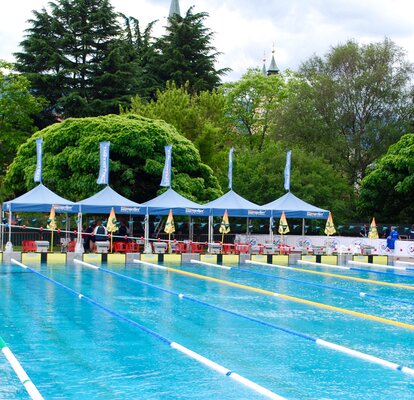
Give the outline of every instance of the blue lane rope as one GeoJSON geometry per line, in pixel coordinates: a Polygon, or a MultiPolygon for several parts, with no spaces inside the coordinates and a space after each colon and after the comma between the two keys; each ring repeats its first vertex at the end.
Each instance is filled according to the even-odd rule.
{"type": "MultiPolygon", "coordinates": [[[[342,353],[344,353],[357,358],[362,359],[399,371],[414,375],[414,370],[408,367],[404,367],[395,363],[361,352],[327,341],[284,327],[280,326],[243,314],[206,302],[184,294],[180,293],[122,274],[100,267],[78,260],[74,260],[76,263],[99,270],[106,273],[125,279],[132,282],[141,284],[151,288],[156,289],[161,291],[195,303],[200,304],[255,323],[295,336],[342,353]]],[[[223,267],[226,269],[231,269],[231,267],[223,267]]]]}
{"type": "Polygon", "coordinates": [[[284,400],[285,398],[244,377],[209,359],[176,342],[170,340],[160,334],[129,318],[124,316],[113,310],[112,310],[90,298],[35,270],[21,263],[14,259],[11,259],[11,262],[22,267],[27,270],[64,289],[78,297],[80,300],[84,300],[89,303],[97,307],[115,317],[134,326],[139,329],[152,336],[176,350],[220,373],[236,381],[258,393],[275,400],[284,400]]]}
{"type": "MultiPolygon", "coordinates": [[[[254,275],[274,279],[287,281],[301,284],[305,285],[318,287],[342,292],[351,294],[355,294],[361,297],[366,297],[378,299],[382,300],[386,300],[414,306],[414,302],[407,300],[401,300],[396,298],[363,292],[358,291],[350,289],[340,288],[333,286],[322,284],[310,282],[289,278],[275,276],[275,275],[246,270],[239,268],[226,266],[225,269],[231,270],[236,272],[254,275]]],[[[209,265],[215,267],[221,267],[216,264],[211,263],[207,263],[195,260],[191,260],[191,263],[202,264],[209,265]]]]}
{"type": "Polygon", "coordinates": [[[314,265],[320,267],[337,269],[341,269],[354,271],[371,273],[379,275],[389,275],[397,277],[401,277],[405,278],[414,279],[414,276],[410,275],[399,274],[392,271],[380,271],[368,269],[359,268],[355,267],[348,267],[332,265],[320,263],[313,262],[302,260],[298,260],[299,265],[300,264],[305,264],[314,265]]]}

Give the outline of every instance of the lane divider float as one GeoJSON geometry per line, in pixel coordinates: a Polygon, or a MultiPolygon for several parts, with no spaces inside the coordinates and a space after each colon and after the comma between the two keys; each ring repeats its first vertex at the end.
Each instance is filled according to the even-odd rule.
{"type": "MultiPolygon", "coordinates": [[[[242,376],[211,360],[187,348],[176,342],[170,340],[153,330],[97,302],[91,298],[80,293],[65,285],[27,266],[12,258],[11,262],[22,267],[23,268],[64,289],[76,296],[79,300],[83,300],[97,307],[122,321],[129,323],[142,331],[154,337],[170,347],[208,367],[213,370],[238,382],[254,391],[263,395],[268,398],[278,400],[283,400],[285,398],[242,376]]],[[[97,267],[89,263],[89,266],[97,267]]]]}
{"type": "Polygon", "coordinates": [[[291,267],[287,267],[274,264],[270,264],[256,261],[246,260],[246,264],[247,263],[265,266],[273,268],[283,269],[287,269],[293,271],[317,275],[333,277],[340,279],[355,281],[359,282],[392,287],[410,290],[414,290],[414,286],[405,284],[400,284],[387,282],[379,281],[368,279],[342,275],[325,272],[311,270],[307,269],[291,267]]]}
{"type": "Polygon", "coordinates": [[[1,351],[13,369],[21,383],[22,383],[30,397],[34,400],[43,400],[42,396],[25,371],[19,362],[5,342],[0,335],[0,347],[1,351]]]}
{"type": "Polygon", "coordinates": [[[315,307],[325,309],[342,313],[382,323],[409,329],[414,331],[414,325],[398,321],[388,319],[347,309],[316,302],[267,290],[237,283],[206,276],[168,267],[161,266],[157,264],[146,262],[139,260],[133,260],[134,263],[145,265],[163,270],[172,272],[196,278],[214,282],[254,292],[272,296],[315,307]]]}
{"type": "MultiPolygon", "coordinates": [[[[305,285],[328,289],[335,291],[357,295],[364,298],[373,298],[377,299],[384,300],[406,304],[414,306],[414,302],[413,301],[398,299],[393,297],[383,296],[366,292],[359,291],[350,289],[341,288],[329,285],[305,281],[289,278],[263,273],[257,272],[235,267],[224,267],[227,269],[241,273],[264,277],[273,279],[280,280],[297,283],[305,285]]],[[[217,264],[209,263],[192,259],[190,262],[196,264],[209,266],[214,267],[223,268],[223,266],[217,264]]],[[[289,269],[289,267],[285,267],[285,268],[289,269]]]]}
{"type": "MultiPolygon", "coordinates": [[[[292,329],[280,326],[243,314],[200,300],[196,298],[161,287],[132,277],[78,260],[73,260],[78,264],[88,267],[90,267],[126,280],[146,286],[176,296],[180,299],[186,300],[224,312],[233,316],[239,317],[252,322],[304,339],[337,352],[343,353],[356,358],[366,360],[372,363],[378,364],[384,367],[412,375],[414,376],[414,369],[397,364],[356,350],[308,335],[292,329]]],[[[206,263],[211,266],[223,267],[216,264],[206,263]]],[[[233,269],[230,267],[224,267],[226,269],[233,269]]]]}
{"type": "Polygon", "coordinates": [[[373,267],[380,268],[397,270],[404,271],[413,271],[413,269],[405,267],[401,267],[389,265],[379,264],[365,262],[350,260],[349,259],[348,264],[355,265],[357,265],[373,267]]]}

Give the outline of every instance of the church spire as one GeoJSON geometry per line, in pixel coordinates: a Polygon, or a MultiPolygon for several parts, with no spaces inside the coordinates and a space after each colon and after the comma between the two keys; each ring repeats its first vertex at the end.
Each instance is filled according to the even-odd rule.
{"type": "Polygon", "coordinates": [[[270,65],[268,70],[267,71],[267,75],[274,75],[279,73],[279,69],[276,64],[274,56],[275,50],[274,46],[273,44],[272,56],[270,65]]]}
{"type": "Polygon", "coordinates": [[[180,15],[180,13],[179,0],[171,0],[171,3],[169,13],[169,18],[173,17],[176,14],[180,15]]]}
{"type": "Polygon", "coordinates": [[[266,56],[265,52],[263,58],[263,62],[262,71],[261,69],[262,74],[266,76],[267,74],[266,67],[265,62],[266,64],[266,56]]]}

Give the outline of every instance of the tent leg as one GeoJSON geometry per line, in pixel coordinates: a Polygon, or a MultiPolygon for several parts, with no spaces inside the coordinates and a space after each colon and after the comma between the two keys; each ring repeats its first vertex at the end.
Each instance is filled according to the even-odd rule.
{"type": "Polygon", "coordinates": [[[270,217],[269,222],[269,233],[270,243],[273,243],[274,238],[273,237],[273,227],[272,229],[273,221],[273,217],[270,217]]]}
{"type": "Polygon", "coordinates": [[[129,236],[134,236],[133,217],[131,213],[129,216],[129,236]]]}
{"type": "Polygon", "coordinates": [[[211,244],[213,241],[213,216],[211,215],[209,215],[208,220],[208,252],[211,252],[211,244]]]}
{"type": "Polygon", "coordinates": [[[192,241],[193,241],[194,235],[194,227],[193,223],[192,218],[193,217],[189,216],[189,240],[192,241]]]}
{"type": "Polygon", "coordinates": [[[247,238],[246,242],[249,243],[250,239],[249,224],[249,219],[247,216],[246,225],[246,240],[247,238]]]}
{"type": "Polygon", "coordinates": [[[150,244],[149,243],[149,214],[147,213],[145,214],[144,223],[145,221],[144,228],[144,252],[148,251],[149,249],[150,244]]]}
{"type": "Polygon", "coordinates": [[[0,251],[4,252],[3,251],[4,239],[4,226],[3,222],[4,216],[5,215],[3,210],[1,210],[1,218],[0,235],[0,251]]]}
{"type": "Polygon", "coordinates": [[[302,249],[302,253],[304,249],[304,244],[305,228],[305,220],[303,217],[302,222],[302,247],[301,245],[302,249]]]}

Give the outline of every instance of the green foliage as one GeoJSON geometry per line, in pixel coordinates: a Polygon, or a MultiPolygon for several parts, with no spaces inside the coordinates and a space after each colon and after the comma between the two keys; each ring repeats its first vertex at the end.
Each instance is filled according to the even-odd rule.
{"type": "Polygon", "coordinates": [[[289,93],[276,115],[278,122],[277,134],[292,143],[300,143],[314,154],[320,154],[347,173],[350,182],[357,185],[364,176],[366,167],[387,151],[388,147],[402,136],[406,132],[413,115],[412,82],[413,65],[406,61],[404,52],[391,41],[386,38],[383,42],[361,45],[352,40],[343,45],[336,46],[323,58],[315,56],[302,65],[298,74],[294,76],[288,86],[289,93]]]}
{"type": "Polygon", "coordinates": [[[172,180],[173,188],[188,198],[201,202],[206,202],[219,196],[221,192],[218,182],[209,167],[201,163],[199,153],[189,141],[177,133],[175,129],[163,121],[149,119],[134,115],[119,116],[110,115],[102,117],[77,119],[69,119],[59,124],[55,124],[44,129],[29,139],[19,150],[6,177],[6,188],[10,196],[18,195],[34,186],[33,177],[36,162],[35,139],[40,136],[44,139],[43,152],[43,181],[52,190],[72,200],[78,200],[88,197],[103,188],[96,183],[99,169],[99,141],[110,141],[110,184],[115,190],[134,201],[143,202],[155,197],[161,190],[159,186],[164,165],[164,146],[170,143],[173,147],[172,180]]]}
{"type": "Polygon", "coordinates": [[[165,82],[170,81],[174,81],[178,86],[182,86],[189,82],[189,87],[192,92],[197,92],[214,89],[219,85],[220,77],[226,73],[228,69],[216,70],[214,65],[219,54],[212,45],[213,33],[203,25],[208,13],[193,13],[193,7],[191,7],[184,17],[176,14],[169,18],[166,29],[167,33],[159,39],[156,45],[160,52],[157,63],[154,67],[158,72],[160,81],[165,82]]]}
{"type": "Polygon", "coordinates": [[[199,150],[202,160],[209,165],[214,165],[213,161],[216,153],[219,149],[224,148],[225,141],[229,136],[230,129],[227,118],[225,114],[225,99],[223,95],[214,89],[213,92],[203,91],[198,94],[189,93],[189,83],[179,87],[174,83],[167,82],[165,90],[158,90],[156,94],[157,101],[153,100],[149,102],[143,102],[141,98],[137,96],[132,99],[130,108],[126,110],[121,107],[121,114],[128,113],[141,115],[148,118],[157,119],[161,119],[172,125],[183,135],[194,143],[199,150]]]}
{"type": "MultiPolygon", "coordinates": [[[[325,161],[319,157],[310,157],[308,153],[298,148],[293,148],[291,168],[291,192],[305,201],[322,208],[331,210],[338,221],[348,218],[352,212],[352,188],[340,174],[325,161]]],[[[284,185],[284,171],[286,160],[286,147],[279,143],[267,140],[264,145],[262,151],[236,148],[234,153],[233,182],[233,189],[242,196],[258,204],[265,204],[274,200],[285,194],[284,185]]],[[[227,186],[227,175],[222,174],[219,178],[223,188],[227,186]]],[[[224,165],[228,160],[224,159],[222,170],[228,172],[224,165]]]]}
{"type": "MultiPolygon", "coordinates": [[[[12,71],[13,66],[9,63],[0,60],[0,165],[0,189],[2,186],[3,177],[8,166],[12,161],[16,153],[18,146],[26,140],[35,130],[32,115],[40,111],[45,104],[44,100],[32,96],[29,91],[30,85],[28,80],[23,76],[12,71]]],[[[0,190],[0,198],[2,194],[0,190]]]]}
{"type": "Polygon", "coordinates": [[[286,96],[285,84],[282,76],[278,74],[277,75],[265,76],[257,69],[251,69],[236,82],[223,85],[223,91],[226,97],[227,103],[227,113],[237,131],[247,142],[251,149],[262,149],[266,137],[273,128],[274,122],[273,114],[275,109],[283,98],[286,96]]]}
{"type": "Polygon", "coordinates": [[[387,153],[370,167],[366,176],[362,181],[358,208],[361,215],[365,217],[374,215],[378,221],[387,222],[391,222],[396,220],[406,223],[413,223],[414,207],[414,134],[406,134],[399,141],[390,147],[387,153]]]}

